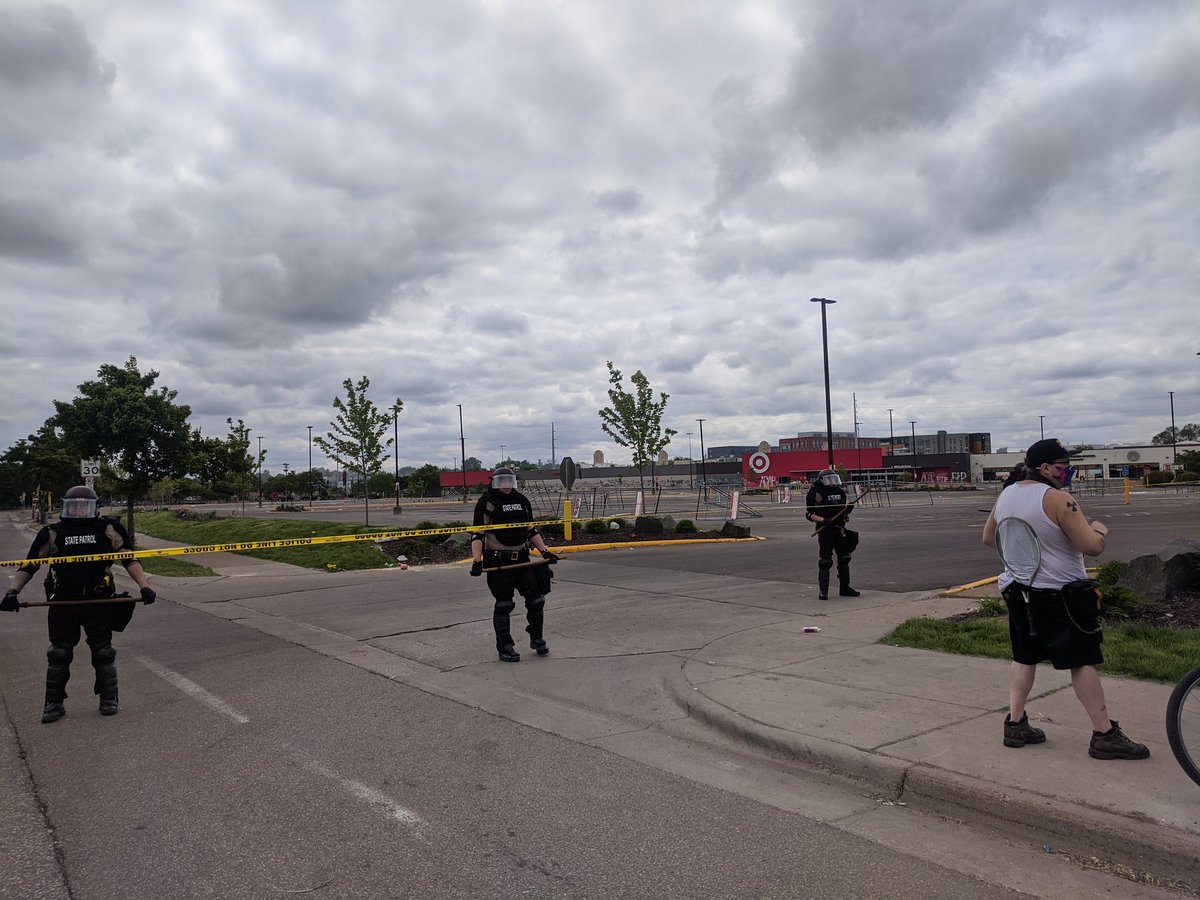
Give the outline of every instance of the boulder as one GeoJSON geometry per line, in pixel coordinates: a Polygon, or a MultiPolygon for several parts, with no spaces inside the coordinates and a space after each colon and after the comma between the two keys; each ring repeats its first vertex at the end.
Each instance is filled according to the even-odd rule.
{"type": "Polygon", "coordinates": [[[660,535],[664,533],[664,525],[661,519],[651,516],[638,516],[635,521],[634,531],[639,535],[660,535]]]}
{"type": "Polygon", "coordinates": [[[1120,579],[1120,584],[1145,597],[1156,600],[1163,600],[1175,594],[1200,592],[1200,542],[1188,539],[1178,539],[1156,554],[1150,554],[1134,558],[1120,579]]]}
{"type": "Polygon", "coordinates": [[[751,536],[751,530],[749,525],[741,525],[731,520],[727,520],[724,525],[721,531],[721,536],[725,537],[746,538],[751,536]]]}

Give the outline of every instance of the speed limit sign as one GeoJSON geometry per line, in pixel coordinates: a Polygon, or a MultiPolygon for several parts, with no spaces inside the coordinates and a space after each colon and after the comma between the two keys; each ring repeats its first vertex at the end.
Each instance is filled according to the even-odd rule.
{"type": "Polygon", "coordinates": [[[83,460],[81,463],[81,473],[83,477],[98,477],[100,474],[100,465],[99,461],[83,460]]]}

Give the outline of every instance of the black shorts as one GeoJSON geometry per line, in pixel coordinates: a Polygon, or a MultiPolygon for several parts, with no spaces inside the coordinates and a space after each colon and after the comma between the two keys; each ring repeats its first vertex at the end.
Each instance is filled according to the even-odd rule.
{"type": "Polygon", "coordinates": [[[1009,610],[1009,627],[1013,661],[1032,666],[1048,659],[1056,670],[1067,670],[1090,665],[1094,666],[1103,663],[1101,647],[1103,635],[1093,621],[1082,621],[1077,616],[1074,623],[1064,603],[1061,590],[1030,589],[1027,609],[1022,590],[1017,584],[1011,584],[1002,593],[1009,610]],[[1035,634],[1030,633],[1030,613],[1032,615],[1035,634]],[[1094,628],[1094,633],[1086,633],[1094,628]]]}

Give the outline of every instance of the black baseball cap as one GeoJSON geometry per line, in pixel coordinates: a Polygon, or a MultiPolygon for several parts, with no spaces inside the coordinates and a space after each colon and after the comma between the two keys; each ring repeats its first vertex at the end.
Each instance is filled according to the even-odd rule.
{"type": "Polygon", "coordinates": [[[1073,454],[1056,439],[1042,439],[1028,447],[1024,463],[1029,467],[1035,469],[1043,464],[1053,463],[1059,460],[1070,458],[1073,454]]]}

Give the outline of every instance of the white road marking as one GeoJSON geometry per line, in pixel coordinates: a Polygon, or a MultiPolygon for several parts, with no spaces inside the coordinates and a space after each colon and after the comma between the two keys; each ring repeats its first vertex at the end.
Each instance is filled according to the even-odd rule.
{"type": "Polygon", "coordinates": [[[251,720],[225,702],[185,677],[145,657],[137,657],[137,660],[153,672],[195,699],[216,711],[240,724],[246,724],[251,720]]]}
{"type": "Polygon", "coordinates": [[[307,769],[337,783],[349,793],[366,804],[385,817],[407,827],[418,837],[422,837],[421,831],[426,824],[422,818],[390,796],[355,779],[347,777],[327,768],[307,754],[292,747],[287,747],[291,755],[307,769]]]}
{"type": "MultiPolygon", "coordinates": [[[[310,771],[335,782],[351,795],[385,817],[406,827],[418,837],[423,837],[421,830],[427,825],[422,818],[390,796],[358,780],[344,776],[326,767],[306,753],[288,745],[284,745],[287,751],[303,766],[310,771]]],[[[247,724],[250,720],[224,701],[185,677],[150,659],[143,657],[136,657],[139,662],[171,684],[223,715],[241,724],[247,724]]]]}

